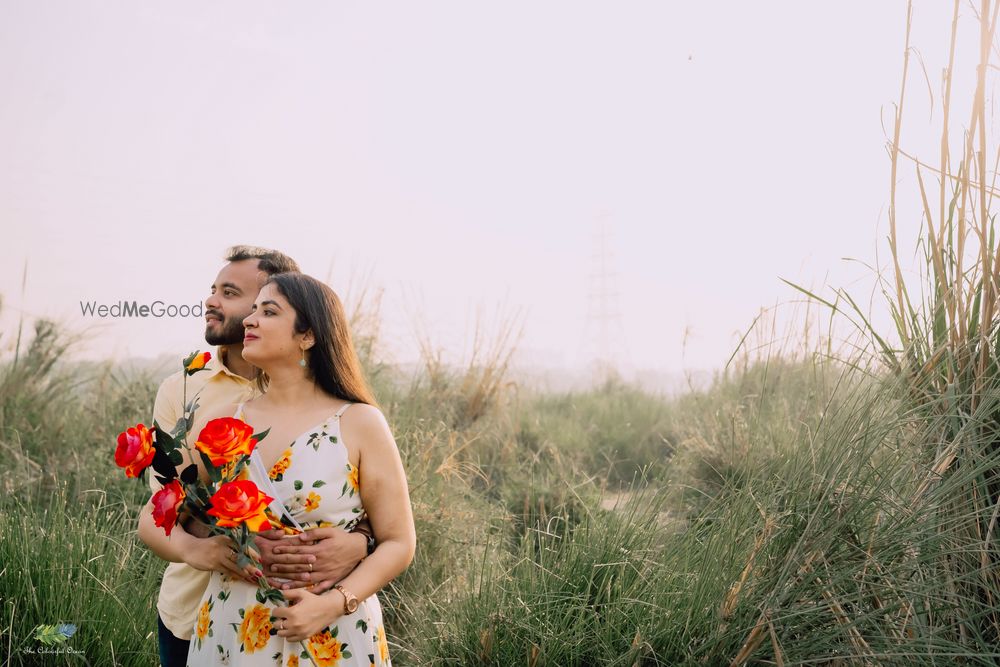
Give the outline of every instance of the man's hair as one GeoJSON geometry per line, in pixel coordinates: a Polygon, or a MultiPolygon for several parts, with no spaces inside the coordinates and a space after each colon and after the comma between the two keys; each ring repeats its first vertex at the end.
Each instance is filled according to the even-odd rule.
{"type": "Polygon", "coordinates": [[[282,273],[293,272],[300,272],[298,264],[290,257],[276,250],[261,247],[246,245],[236,245],[226,251],[225,261],[232,262],[254,259],[258,260],[258,268],[271,276],[282,273]]]}

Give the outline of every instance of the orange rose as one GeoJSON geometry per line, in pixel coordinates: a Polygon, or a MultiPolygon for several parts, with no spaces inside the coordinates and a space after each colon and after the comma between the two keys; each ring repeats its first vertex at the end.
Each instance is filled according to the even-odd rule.
{"type": "Polygon", "coordinates": [[[241,420],[229,417],[210,420],[199,434],[195,447],[209,457],[213,465],[219,467],[231,462],[239,455],[250,455],[256,445],[256,441],[253,437],[253,428],[241,420]]]}
{"type": "Polygon", "coordinates": [[[238,480],[223,484],[219,489],[210,499],[211,508],[206,513],[218,518],[217,525],[221,527],[234,527],[245,522],[252,532],[270,529],[270,523],[265,513],[266,508],[273,498],[261,492],[252,480],[238,480]]]}
{"type": "Polygon", "coordinates": [[[192,375],[200,370],[204,369],[207,363],[211,358],[211,354],[208,352],[199,354],[195,352],[189,359],[185,360],[184,367],[188,376],[192,375]]]}
{"type": "Polygon", "coordinates": [[[177,521],[178,511],[185,497],[184,489],[178,480],[174,479],[161,488],[152,498],[153,509],[152,514],[155,525],[164,528],[165,533],[168,537],[177,521]]]}
{"type": "Polygon", "coordinates": [[[333,667],[342,658],[341,643],[326,630],[309,637],[307,644],[307,648],[314,658],[319,667],[333,667]]]}
{"type": "Polygon", "coordinates": [[[155,455],[152,433],[142,424],[138,424],[133,428],[129,428],[118,435],[115,456],[115,464],[124,469],[128,478],[137,478],[145,468],[151,464],[155,455]]]}
{"type": "Polygon", "coordinates": [[[265,647],[269,641],[271,626],[271,614],[268,608],[260,604],[256,604],[245,610],[242,622],[239,631],[239,638],[242,642],[244,651],[249,654],[265,647]]]}

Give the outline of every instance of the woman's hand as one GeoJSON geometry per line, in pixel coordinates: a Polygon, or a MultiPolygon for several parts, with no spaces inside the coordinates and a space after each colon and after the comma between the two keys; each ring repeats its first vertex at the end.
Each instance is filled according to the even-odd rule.
{"type": "Polygon", "coordinates": [[[185,549],[185,563],[196,569],[204,571],[217,571],[222,572],[234,578],[242,579],[253,585],[257,585],[259,576],[264,576],[262,572],[251,563],[243,568],[238,568],[236,563],[237,555],[235,543],[226,535],[217,535],[212,537],[200,538],[190,537],[189,547],[185,549]]]}
{"type": "Polygon", "coordinates": [[[290,589],[282,592],[291,606],[287,607],[278,607],[272,610],[272,614],[276,619],[275,626],[278,630],[277,635],[282,637],[287,641],[303,641],[314,635],[323,631],[344,613],[343,596],[338,590],[326,595],[317,595],[303,589],[290,589]]]}

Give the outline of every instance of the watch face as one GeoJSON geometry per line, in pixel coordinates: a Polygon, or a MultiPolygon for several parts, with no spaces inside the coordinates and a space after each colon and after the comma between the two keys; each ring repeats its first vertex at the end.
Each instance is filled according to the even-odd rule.
{"type": "Polygon", "coordinates": [[[358,600],[355,598],[351,598],[347,603],[347,608],[349,613],[353,613],[357,609],[358,605],[358,600]]]}

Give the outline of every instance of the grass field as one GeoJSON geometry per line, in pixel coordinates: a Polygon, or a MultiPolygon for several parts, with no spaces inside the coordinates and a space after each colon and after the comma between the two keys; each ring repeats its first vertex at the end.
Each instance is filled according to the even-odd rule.
{"type": "MultiPolygon", "coordinates": [[[[616,382],[576,393],[540,394],[508,382],[505,344],[466,367],[446,367],[428,353],[424,371],[412,377],[376,363],[377,325],[357,330],[370,375],[403,454],[417,523],[418,549],[414,563],[384,594],[392,658],[396,665],[994,665],[1000,663],[1000,265],[993,213],[987,97],[998,5],[985,1],[980,5],[978,81],[960,152],[949,147],[952,59],[944,73],[941,159],[913,162],[900,149],[910,45],[908,29],[903,80],[889,152],[893,185],[889,194],[889,276],[880,282],[896,329],[876,331],[847,291],[806,296],[858,328],[855,352],[831,356],[829,347],[746,350],[706,389],[667,399],[616,382]],[[904,169],[920,183],[923,270],[914,279],[901,269],[895,183],[904,169]]],[[[75,363],[65,330],[41,320],[0,366],[0,651],[5,664],[154,665],[154,604],[162,564],[137,542],[134,528],[144,488],[123,479],[112,462],[113,441],[122,425],[148,420],[158,378],[104,364],[75,363]],[[76,623],[72,654],[38,655],[37,625],[76,623]]]]}

